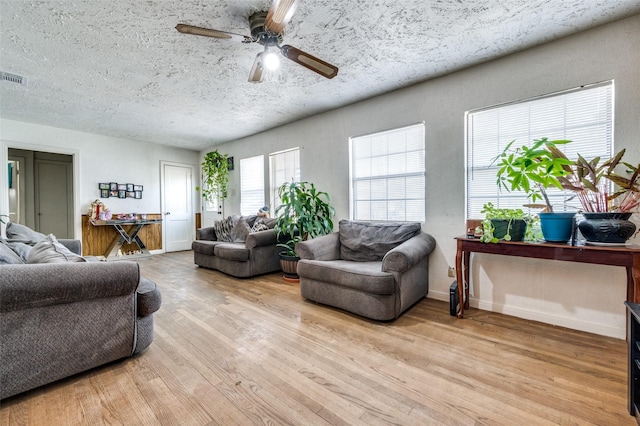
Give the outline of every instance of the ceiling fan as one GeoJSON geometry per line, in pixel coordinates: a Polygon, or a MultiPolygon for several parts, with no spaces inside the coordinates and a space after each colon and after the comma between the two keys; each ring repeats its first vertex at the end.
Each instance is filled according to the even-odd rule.
{"type": "Polygon", "coordinates": [[[300,0],[274,0],[268,12],[257,12],[249,17],[251,36],[238,34],[184,24],[178,24],[175,29],[182,33],[224,39],[246,43],[252,43],[256,42],[264,46],[265,50],[257,54],[249,76],[248,82],[258,83],[263,81],[265,69],[275,66],[280,62],[273,50],[279,50],[283,56],[329,79],[336,77],[339,68],[290,45],[281,45],[285,27],[295,12],[300,0]]]}

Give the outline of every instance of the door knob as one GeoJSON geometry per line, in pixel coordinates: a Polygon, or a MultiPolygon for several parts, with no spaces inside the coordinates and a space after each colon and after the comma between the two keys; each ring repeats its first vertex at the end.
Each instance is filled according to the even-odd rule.
{"type": "Polygon", "coordinates": [[[169,215],[172,213],[170,212],[166,212],[165,215],[169,215]]]}

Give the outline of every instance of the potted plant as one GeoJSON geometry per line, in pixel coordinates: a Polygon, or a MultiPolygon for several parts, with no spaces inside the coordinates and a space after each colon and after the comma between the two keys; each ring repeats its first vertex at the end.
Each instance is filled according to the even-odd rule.
{"type": "Polygon", "coordinates": [[[526,234],[528,225],[533,219],[521,209],[497,208],[490,202],[483,205],[482,213],[486,216],[482,223],[483,231],[480,241],[487,243],[496,243],[501,240],[506,241],[523,241],[526,234]]]}
{"type": "Polygon", "coordinates": [[[295,247],[298,242],[330,233],[333,229],[333,222],[331,218],[335,215],[335,209],[329,205],[330,197],[326,192],[318,191],[313,183],[292,181],[282,184],[278,189],[278,193],[281,203],[275,211],[277,218],[274,228],[279,241],[283,241],[278,246],[286,249],[280,253],[281,263],[286,278],[297,279],[296,267],[298,258],[295,252],[295,247]]]}
{"type": "MultiPolygon", "coordinates": [[[[206,154],[201,165],[203,174],[202,196],[207,201],[213,201],[215,197],[226,198],[228,193],[228,178],[229,174],[228,155],[219,153],[217,150],[206,154]]],[[[200,188],[196,188],[198,191],[200,188]]]]}
{"type": "Polygon", "coordinates": [[[569,240],[572,234],[575,213],[564,212],[560,213],[554,211],[546,190],[551,187],[563,189],[560,179],[571,173],[569,167],[575,163],[564,156],[557,155],[560,150],[557,145],[569,144],[571,140],[549,140],[545,137],[537,140],[530,146],[523,145],[514,149],[512,147],[516,140],[510,142],[501,154],[494,161],[499,160],[498,164],[497,181],[498,186],[509,191],[520,190],[526,192],[528,197],[534,203],[538,200],[544,200],[544,205],[533,205],[533,207],[544,207],[544,211],[539,214],[543,236],[546,241],[565,242],[569,240]]]}
{"type": "MultiPolygon", "coordinates": [[[[584,237],[591,243],[618,244],[624,244],[635,232],[636,226],[629,219],[632,213],[637,210],[640,205],[640,163],[636,166],[622,161],[625,152],[624,148],[613,157],[601,163],[599,156],[591,160],[586,160],[580,155],[574,164],[566,166],[567,174],[559,178],[563,188],[575,193],[582,207],[585,220],[581,221],[578,226],[584,237]],[[626,175],[619,174],[614,171],[617,166],[623,166],[628,170],[626,175]],[[611,183],[616,185],[617,189],[611,194],[611,183]]],[[[566,158],[562,152],[558,150],[553,153],[557,158],[566,158]]]]}

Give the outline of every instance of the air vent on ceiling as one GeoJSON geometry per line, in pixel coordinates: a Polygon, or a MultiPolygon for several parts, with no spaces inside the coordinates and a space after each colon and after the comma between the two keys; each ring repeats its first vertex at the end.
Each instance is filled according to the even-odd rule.
{"type": "Polygon", "coordinates": [[[0,72],[0,76],[2,81],[5,81],[20,84],[26,86],[27,84],[27,78],[22,76],[5,72],[0,72]]]}

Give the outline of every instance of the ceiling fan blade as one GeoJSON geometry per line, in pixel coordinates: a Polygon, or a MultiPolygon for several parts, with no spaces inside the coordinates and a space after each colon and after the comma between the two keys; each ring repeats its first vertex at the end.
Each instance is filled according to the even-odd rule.
{"type": "Polygon", "coordinates": [[[285,45],[281,47],[281,52],[283,56],[329,79],[330,79],[336,76],[338,72],[338,67],[330,64],[307,53],[289,45],[285,45]]]}
{"type": "Polygon", "coordinates": [[[263,81],[265,68],[263,58],[262,59],[263,52],[259,52],[254,61],[249,77],[248,81],[254,83],[259,83],[263,81]]]}
{"type": "Polygon", "coordinates": [[[251,37],[246,36],[238,34],[205,28],[184,24],[179,24],[175,27],[177,31],[185,34],[189,34],[210,37],[224,39],[229,39],[235,41],[239,41],[245,43],[250,43],[254,41],[251,37]]]}
{"type": "Polygon", "coordinates": [[[265,23],[266,29],[277,34],[283,33],[285,27],[292,17],[296,10],[300,0],[274,0],[268,12],[265,23]]]}

